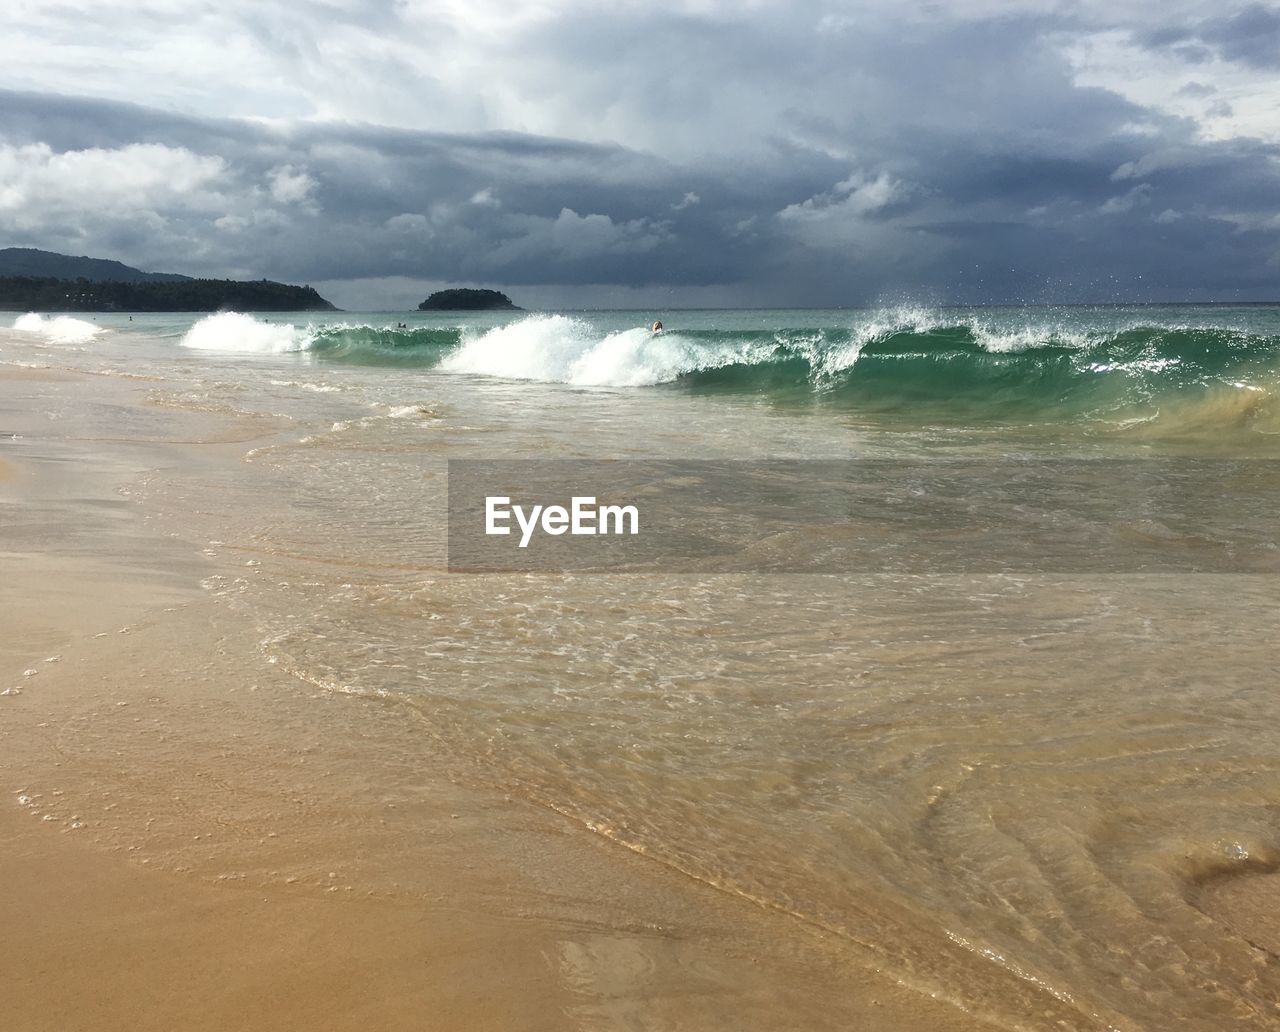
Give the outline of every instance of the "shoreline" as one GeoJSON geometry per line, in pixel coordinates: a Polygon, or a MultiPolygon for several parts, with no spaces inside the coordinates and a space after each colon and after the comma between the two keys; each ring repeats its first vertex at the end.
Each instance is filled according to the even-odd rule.
{"type": "MultiPolygon", "coordinates": [[[[976,1029],[989,1026],[855,962],[843,944],[801,923],[684,877],[531,802],[460,782],[398,708],[376,699],[319,691],[266,662],[256,646],[260,632],[199,584],[219,567],[178,531],[177,513],[142,519],[129,488],[138,471],[240,462],[247,430],[270,434],[271,427],[217,413],[146,409],[147,431],[122,444],[68,433],[45,442],[38,421],[22,426],[22,478],[5,481],[5,503],[30,519],[11,524],[4,548],[10,568],[0,595],[14,619],[0,656],[5,684],[21,691],[0,700],[0,764],[8,806],[1,823],[8,845],[0,856],[0,946],[22,960],[6,994],[14,1029],[275,1028],[295,1024],[329,1028],[417,1028],[428,1013],[439,1028],[755,1028],[976,1029]]],[[[29,370],[0,377],[0,407],[12,416],[40,390],[70,405],[86,391],[128,411],[143,388],[124,380],[29,370]]]]}
{"type": "MultiPolygon", "coordinates": [[[[0,454],[21,469],[0,487],[0,765],[12,802],[8,818],[25,824],[5,857],[12,956],[45,957],[41,972],[23,976],[24,1024],[76,1029],[77,1005],[170,979],[155,957],[181,957],[186,969],[213,963],[237,1000],[274,978],[283,987],[260,1019],[215,1000],[210,1027],[289,1025],[321,988],[293,991],[311,971],[324,988],[338,1027],[399,1026],[458,997],[502,997],[491,1020],[469,1015],[457,1027],[1003,1029],[1214,1028],[1222,1014],[1268,1028],[1275,1011],[1274,708],[1266,689],[1276,599],[1272,580],[1222,572],[1172,579],[1157,573],[913,577],[454,575],[445,570],[446,460],[502,453],[634,457],[655,450],[767,454],[898,445],[824,414],[665,392],[579,391],[414,370],[385,371],[292,353],[222,356],[174,346],[154,330],[105,332],[92,345],[32,342],[0,333],[0,454]],[[75,866],[77,881],[101,886],[63,907],[42,871],[75,866]],[[54,958],[112,941],[115,952],[59,973],[54,958]],[[67,996],[56,1026],[42,1019],[41,988],[67,996]],[[488,989],[491,967],[511,967],[516,992],[488,989]],[[356,948],[305,950],[303,941],[349,942],[356,948]],[[421,971],[423,983],[384,976],[385,971],[421,971]],[[231,902],[252,898],[256,925],[231,902]]],[[[1258,541],[1272,540],[1267,492],[1231,480],[1239,519],[1258,541]]],[[[982,456],[1027,444],[1020,436],[976,440],[982,456]]],[[[1165,533],[1159,554],[1198,545],[1165,533]]],[[[115,1014],[121,1029],[138,1027],[141,1009],[115,1014]]]]}

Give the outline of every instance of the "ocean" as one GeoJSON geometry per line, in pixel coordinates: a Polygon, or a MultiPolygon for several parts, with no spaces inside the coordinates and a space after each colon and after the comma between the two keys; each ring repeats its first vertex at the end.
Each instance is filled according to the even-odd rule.
{"type": "MultiPolygon", "coordinates": [[[[44,408],[47,430],[148,439],[174,410],[222,421],[228,462],[189,461],[143,470],[129,500],[208,558],[203,586],[251,628],[260,660],[327,696],[354,696],[403,712],[422,748],[462,783],[519,797],[699,883],[832,938],[857,962],[1005,1028],[1275,1028],[1280,991],[1274,927],[1234,901],[1280,868],[1279,567],[1280,307],[1215,305],[434,314],[412,313],[20,316],[0,341],[0,365],[93,374],[128,386],[140,403],[44,408]],[[768,536],[690,560],[652,556],[643,568],[451,573],[447,522],[449,462],[491,460],[752,465],[833,491],[873,469],[870,494],[905,499],[892,507],[842,499],[840,517],[769,527],[768,536]],[[1017,487],[1026,469],[1037,471],[1033,494],[1017,487]]],[[[386,745],[387,770],[415,763],[400,737],[386,745]]]]}

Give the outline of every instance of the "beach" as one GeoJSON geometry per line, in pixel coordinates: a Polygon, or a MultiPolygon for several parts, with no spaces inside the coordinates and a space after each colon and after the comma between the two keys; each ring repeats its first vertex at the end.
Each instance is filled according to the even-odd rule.
{"type": "Polygon", "coordinates": [[[21,368],[0,373],[6,428],[18,427],[23,464],[6,461],[5,675],[21,693],[3,697],[4,849],[0,922],[13,963],[4,1004],[5,1022],[21,1029],[316,1028],[464,1028],[735,1027],[812,1028],[841,1016],[875,1029],[935,1020],[981,1029],[947,1005],[923,1000],[871,969],[849,984],[838,945],[732,902],[526,801],[460,784],[395,709],[356,695],[323,693],[263,662],[255,647],[261,634],[200,588],[217,567],[195,545],[149,527],[141,516],[116,517],[138,471],[153,465],[235,465],[259,428],[174,411],[135,438],[92,439],[84,425],[58,432],[53,454],[42,445],[41,406],[57,404],[64,413],[109,403],[117,412],[148,405],[133,381],[21,368]]]}
{"type": "Polygon", "coordinates": [[[1277,719],[1274,652],[1272,314],[1208,312],[1174,325],[1163,312],[1130,355],[1116,354],[1145,313],[1060,317],[1050,356],[977,318],[751,314],[688,316],[698,333],[638,336],[635,315],[419,317],[399,336],[382,319],[350,316],[325,330],[294,320],[111,316],[0,336],[0,501],[5,516],[0,741],[3,788],[0,922],[14,966],[3,1005],[9,1026],[24,1029],[310,1028],[1101,1029],[1273,1027],[1276,1015],[1277,719]],[[965,487],[1016,541],[1051,532],[1065,547],[1051,562],[998,558],[999,536],[880,519],[856,524],[879,565],[795,572],[819,531],[778,534],[734,565],[555,574],[449,572],[445,526],[449,460],[876,459],[904,495],[943,460],[966,459],[965,487]],[[1012,457],[1069,462],[1081,494],[1130,505],[1105,462],[1147,462],[1151,511],[1117,529],[1085,508],[1054,524],[1023,524],[1005,491],[1012,457]],[[932,392],[892,395],[892,370],[914,360],[940,370],[935,345],[959,354],[932,392]],[[1254,343],[1187,372],[1220,322],[1254,343]],[[1053,387],[1040,399],[1004,389],[1014,362],[1053,387]],[[1230,492],[1230,513],[1202,510],[1208,489],[1230,492]],[[958,559],[944,571],[921,563],[945,544],[958,559]],[[1090,541],[1121,563],[1089,567],[1090,541]],[[1165,369],[1187,377],[1159,394],[1165,369]]]}

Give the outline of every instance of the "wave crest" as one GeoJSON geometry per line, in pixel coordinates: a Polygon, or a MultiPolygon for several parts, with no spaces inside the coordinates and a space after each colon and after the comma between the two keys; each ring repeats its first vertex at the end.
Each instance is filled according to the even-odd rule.
{"type": "Polygon", "coordinates": [[[303,351],[310,347],[313,334],[309,329],[300,329],[291,324],[273,324],[246,314],[234,312],[224,312],[202,318],[189,329],[180,341],[181,346],[195,350],[241,354],[278,354],[303,351]]]}
{"type": "Polygon", "coordinates": [[[647,328],[633,328],[600,335],[587,321],[559,315],[538,315],[463,340],[460,347],[441,361],[441,368],[451,372],[587,386],[639,387],[671,382],[694,370],[746,361],[767,361],[768,355],[754,352],[748,341],[726,341],[709,348],[678,332],[651,333],[647,328]]]}
{"type": "Polygon", "coordinates": [[[13,329],[24,332],[38,334],[55,343],[85,343],[103,331],[101,327],[87,321],[65,316],[46,317],[35,313],[27,313],[17,318],[13,324],[13,329]]]}

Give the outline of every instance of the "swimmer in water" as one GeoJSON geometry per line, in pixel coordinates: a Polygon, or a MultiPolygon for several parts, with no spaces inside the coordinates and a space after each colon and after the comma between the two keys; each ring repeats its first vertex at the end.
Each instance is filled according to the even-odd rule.
{"type": "Polygon", "coordinates": [[[653,333],[658,333],[663,332],[664,327],[661,321],[657,320],[652,324],[651,331],[653,333]]]}

